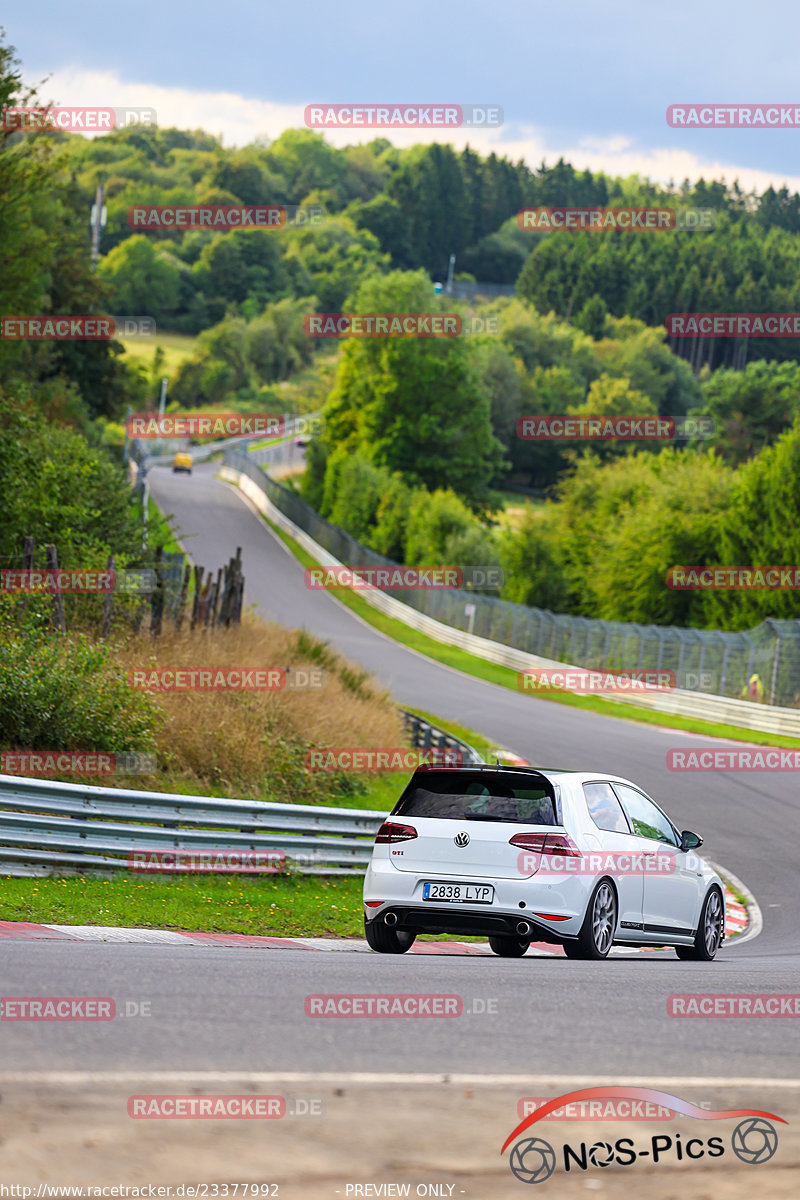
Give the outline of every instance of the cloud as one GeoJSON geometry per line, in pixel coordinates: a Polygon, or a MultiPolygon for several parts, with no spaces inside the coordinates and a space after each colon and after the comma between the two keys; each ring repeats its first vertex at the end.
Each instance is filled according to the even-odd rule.
{"type": "MultiPolygon", "coordinates": [[[[770,185],[800,192],[800,175],[792,176],[701,156],[677,147],[643,147],[621,133],[554,145],[554,135],[532,125],[513,122],[500,129],[440,130],[396,129],[326,130],[325,137],[334,147],[386,137],[401,148],[422,142],[447,141],[459,150],[468,144],[481,154],[497,153],[536,168],[543,160],[550,165],[562,157],[576,168],[623,176],[637,174],[661,183],[696,179],[738,181],[744,190],[764,191],[770,185]]],[[[304,106],[253,99],[231,92],[204,91],[123,81],[116,72],[87,70],[75,66],[56,71],[39,91],[42,98],[67,106],[142,106],[155,108],[159,125],[202,130],[221,136],[226,146],[242,146],[261,138],[275,139],[287,128],[303,128],[304,106]]]]}

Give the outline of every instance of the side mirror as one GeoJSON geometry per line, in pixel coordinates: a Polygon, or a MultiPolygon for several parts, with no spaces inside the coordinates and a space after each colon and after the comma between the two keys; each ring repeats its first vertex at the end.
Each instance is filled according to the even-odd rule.
{"type": "Polygon", "coordinates": [[[695,850],[703,845],[703,838],[699,835],[691,831],[685,830],[681,834],[681,842],[680,849],[683,851],[695,850]]]}

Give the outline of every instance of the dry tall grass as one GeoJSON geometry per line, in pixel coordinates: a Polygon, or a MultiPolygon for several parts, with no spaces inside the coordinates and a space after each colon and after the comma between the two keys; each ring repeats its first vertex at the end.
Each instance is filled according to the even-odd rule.
{"type": "Polygon", "coordinates": [[[324,802],[336,797],[341,802],[364,787],[357,776],[332,772],[307,772],[304,767],[305,750],[320,747],[397,747],[409,744],[399,715],[389,694],[376,686],[369,676],[308,634],[247,617],[240,626],[209,632],[166,629],[160,638],[131,637],[117,650],[124,671],[192,668],[325,669],[325,686],[316,689],[271,691],[151,692],[163,709],[164,721],[158,732],[158,759],[164,771],[181,791],[210,791],[226,796],[250,796],[284,802],[324,802]]]}

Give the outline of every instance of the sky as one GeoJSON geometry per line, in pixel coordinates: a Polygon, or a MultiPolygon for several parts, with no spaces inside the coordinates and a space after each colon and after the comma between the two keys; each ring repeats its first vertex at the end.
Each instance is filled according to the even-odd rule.
{"type": "Polygon", "coordinates": [[[159,4],[110,4],[94,0],[38,0],[4,17],[6,39],[16,47],[27,83],[44,83],[40,97],[62,105],[111,106],[140,105],[157,109],[158,124],[207,129],[230,146],[278,136],[286,128],[303,126],[305,105],[320,103],[392,103],[494,104],[503,107],[504,123],[492,131],[330,130],[325,135],[335,146],[386,136],[400,146],[433,139],[525,160],[531,167],[563,157],[577,167],[623,175],[637,173],[663,183],[696,178],[738,180],[745,190],[784,185],[800,192],[800,129],[673,129],[665,121],[668,104],[800,104],[796,49],[800,40],[800,7],[795,0],[668,0],[423,0],[302,0],[279,4],[272,0],[164,0],[159,4]]]}

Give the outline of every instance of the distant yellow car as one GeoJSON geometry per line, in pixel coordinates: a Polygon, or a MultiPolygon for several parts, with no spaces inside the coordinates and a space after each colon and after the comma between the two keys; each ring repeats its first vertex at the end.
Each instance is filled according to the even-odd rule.
{"type": "Polygon", "coordinates": [[[193,459],[191,454],[184,452],[179,452],[175,454],[172,468],[173,472],[185,471],[191,474],[193,465],[193,459]]]}

